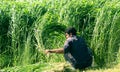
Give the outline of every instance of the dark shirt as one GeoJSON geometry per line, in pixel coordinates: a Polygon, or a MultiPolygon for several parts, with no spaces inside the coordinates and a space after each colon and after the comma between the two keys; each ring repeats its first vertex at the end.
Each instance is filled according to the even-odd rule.
{"type": "Polygon", "coordinates": [[[68,55],[69,58],[72,58],[72,56],[74,61],[71,62],[74,63],[78,63],[76,64],[86,63],[88,60],[89,62],[89,60],[91,56],[90,52],[86,44],[84,39],[80,37],[75,36],[71,36],[73,37],[68,38],[65,43],[64,46],[64,53],[65,59],[69,61],[66,57],[65,55],[68,55]]]}

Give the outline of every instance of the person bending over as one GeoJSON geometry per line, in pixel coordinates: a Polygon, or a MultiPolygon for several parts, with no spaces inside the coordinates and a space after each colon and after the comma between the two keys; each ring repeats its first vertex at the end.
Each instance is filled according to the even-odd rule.
{"type": "Polygon", "coordinates": [[[90,49],[88,47],[84,39],[80,37],[79,38],[76,34],[76,29],[72,27],[71,27],[67,29],[66,30],[65,32],[66,40],[64,44],[64,47],[62,48],[57,49],[47,50],[44,52],[49,53],[63,53],[64,55],[65,60],[69,62],[72,66],[73,67],[76,69],[85,69],[87,67],[91,66],[92,62],[92,53],[90,49]]]}

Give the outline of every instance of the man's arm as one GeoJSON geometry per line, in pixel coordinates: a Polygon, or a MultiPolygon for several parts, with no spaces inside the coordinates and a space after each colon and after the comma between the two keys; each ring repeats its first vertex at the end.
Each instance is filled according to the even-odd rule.
{"type": "Polygon", "coordinates": [[[59,49],[47,50],[45,51],[46,55],[48,53],[56,53],[63,54],[64,53],[64,49],[63,48],[59,48],[59,49]]]}

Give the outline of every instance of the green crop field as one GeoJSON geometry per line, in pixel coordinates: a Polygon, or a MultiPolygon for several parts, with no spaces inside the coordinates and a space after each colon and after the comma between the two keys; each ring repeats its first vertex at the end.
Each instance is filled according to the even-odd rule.
{"type": "Polygon", "coordinates": [[[62,54],[55,54],[45,55],[44,50],[48,49],[52,49],[59,48],[63,47],[65,39],[64,32],[66,28],[71,26],[76,28],[77,30],[77,34],[78,36],[82,36],[86,41],[89,47],[92,49],[94,57],[94,61],[92,67],[87,69],[86,71],[89,72],[119,72],[120,70],[120,16],[120,0],[1,0],[0,3],[0,72],[72,72],[71,68],[66,68],[66,66],[64,58],[62,54]],[[60,71],[56,71],[57,69],[59,70],[60,68],[60,71]]]}

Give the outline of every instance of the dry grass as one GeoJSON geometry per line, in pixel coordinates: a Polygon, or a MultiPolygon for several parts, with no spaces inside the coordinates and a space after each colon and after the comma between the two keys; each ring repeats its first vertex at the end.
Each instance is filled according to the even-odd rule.
{"type": "MultiPolygon", "coordinates": [[[[1,71],[0,69],[0,72],[81,72],[78,70],[76,70],[71,67],[68,63],[62,62],[58,62],[56,63],[43,63],[45,64],[38,63],[30,65],[22,66],[11,67],[2,69],[1,71]]],[[[114,66],[110,68],[102,68],[92,67],[88,68],[82,72],[120,72],[120,62],[119,64],[114,66]]]]}
{"type": "MultiPolygon", "coordinates": [[[[51,64],[51,69],[43,71],[46,72],[80,72],[80,71],[72,69],[72,68],[69,64],[63,63],[55,63],[51,64]]],[[[87,69],[84,71],[82,72],[120,72],[120,64],[119,64],[115,66],[110,68],[96,68],[92,67],[87,69]]]]}

